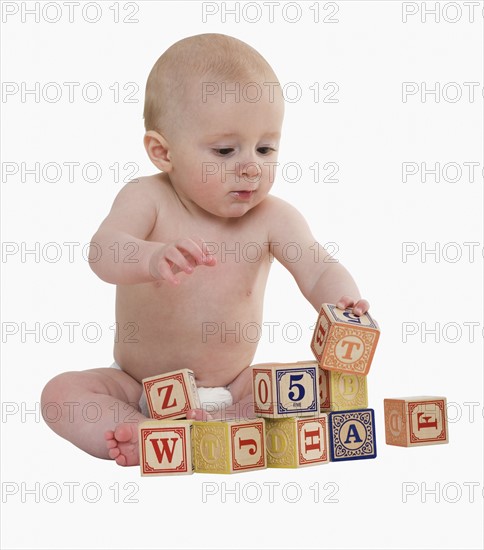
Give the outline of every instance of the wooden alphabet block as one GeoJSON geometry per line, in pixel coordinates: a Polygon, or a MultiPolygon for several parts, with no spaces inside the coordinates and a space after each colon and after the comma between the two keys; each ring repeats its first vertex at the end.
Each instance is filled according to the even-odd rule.
{"type": "Polygon", "coordinates": [[[151,418],[159,420],[186,418],[187,410],[200,408],[200,402],[193,371],[186,369],[180,370],[171,372],[143,379],[142,381],[147,403],[149,413],[151,418]]]}
{"type": "Polygon", "coordinates": [[[314,361],[303,361],[295,363],[279,363],[261,364],[253,367],[253,381],[254,411],[257,416],[272,418],[278,418],[290,416],[317,416],[320,410],[320,404],[318,380],[318,364],[314,361]]]}
{"type": "Polygon", "coordinates": [[[353,314],[351,309],[342,310],[331,304],[322,304],[318,320],[316,324],[311,345],[312,350],[322,369],[344,372],[351,374],[366,375],[369,371],[380,333],[379,328],[375,320],[367,313],[359,317],[353,314]]]}
{"type": "Polygon", "coordinates": [[[334,411],[358,409],[368,408],[367,377],[358,375],[334,371],[325,370],[320,368],[319,373],[320,398],[321,404],[321,411],[334,411]]]}
{"type": "Polygon", "coordinates": [[[195,471],[199,473],[233,473],[266,468],[265,429],[264,419],[229,421],[225,422],[219,421],[193,422],[193,433],[192,442],[194,453],[195,471]]]}
{"type": "Polygon", "coordinates": [[[386,444],[407,447],[448,443],[447,403],[445,397],[420,396],[388,399],[384,399],[385,428],[386,444]]]}
{"type": "Polygon", "coordinates": [[[331,461],[337,462],[351,460],[376,458],[376,438],[374,417],[374,413],[373,409],[362,409],[357,410],[333,412],[329,414],[330,434],[329,438],[330,444],[331,461]]]}
{"type": "Polygon", "coordinates": [[[169,421],[149,420],[139,424],[139,448],[141,476],[154,476],[172,474],[193,474],[193,467],[191,437],[192,421],[182,420],[169,421]]]}
{"type": "Polygon", "coordinates": [[[323,414],[316,418],[299,418],[293,417],[278,419],[266,419],[266,434],[267,466],[274,468],[294,468],[318,464],[324,464],[329,462],[328,425],[328,414],[323,414]]]}

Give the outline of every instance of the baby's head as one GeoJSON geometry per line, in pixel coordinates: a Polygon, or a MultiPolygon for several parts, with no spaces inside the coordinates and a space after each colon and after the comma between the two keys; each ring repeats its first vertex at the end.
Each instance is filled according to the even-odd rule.
{"type": "Polygon", "coordinates": [[[273,181],[284,111],[284,102],[279,82],[272,68],[256,50],[238,39],[220,34],[202,34],[183,39],[171,46],[156,62],[147,80],[144,114],[146,132],[145,146],[152,161],[160,170],[167,172],[173,185],[179,196],[213,214],[225,217],[240,216],[257,204],[267,195],[273,181]]]}

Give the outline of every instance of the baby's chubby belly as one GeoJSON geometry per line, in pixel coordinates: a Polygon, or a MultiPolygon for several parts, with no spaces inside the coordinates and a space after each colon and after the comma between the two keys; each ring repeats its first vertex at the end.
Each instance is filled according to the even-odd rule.
{"type": "Polygon", "coordinates": [[[143,378],[187,367],[195,372],[197,386],[224,386],[232,382],[242,370],[251,364],[256,351],[262,318],[263,297],[269,269],[269,265],[263,265],[250,277],[236,277],[237,281],[230,280],[230,274],[220,277],[210,273],[208,267],[201,267],[202,272],[190,275],[180,274],[181,283],[177,288],[166,283],[118,286],[116,300],[116,316],[118,331],[114,348],[114,358],[122,369],[139,381],[143,378]]]}

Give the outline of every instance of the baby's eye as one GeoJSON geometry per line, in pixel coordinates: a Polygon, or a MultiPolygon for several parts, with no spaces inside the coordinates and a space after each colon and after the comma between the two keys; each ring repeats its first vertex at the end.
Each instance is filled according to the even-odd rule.
{"type": "Polygon", "coordinates": [[[275,151],[275,149],[270,147],[260,147],[259,149],[258,147],[258,152],[259,152],[264,155],[268,154],[275,151]]]}
{"type": "Polygon", "coordinates": [[[222,148],[218,149],[213,149],[216,153],[222,156],[225,156],[231,153],[231,152],[235,150],[232,148],[222,148]]]}

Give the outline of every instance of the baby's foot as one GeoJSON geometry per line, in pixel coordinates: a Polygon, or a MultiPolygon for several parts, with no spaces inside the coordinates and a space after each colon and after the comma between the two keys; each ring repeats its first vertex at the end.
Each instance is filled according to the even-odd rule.
{"type": "Polygon", "coordinates": [[[118,465],[125,466],[140,465],[139,457],[138,428],[138,424],[134,423],[121,423],[116,426],[114,431],[105,431],[106,445],[109,451],[109,457],[115,460],[118,465]]]}

